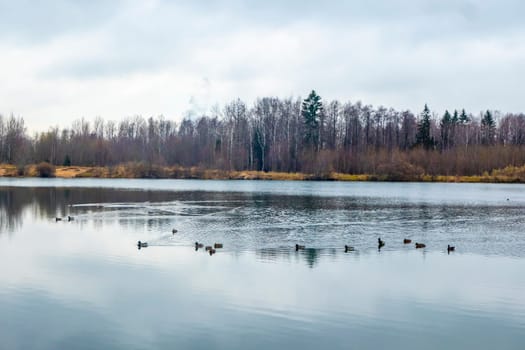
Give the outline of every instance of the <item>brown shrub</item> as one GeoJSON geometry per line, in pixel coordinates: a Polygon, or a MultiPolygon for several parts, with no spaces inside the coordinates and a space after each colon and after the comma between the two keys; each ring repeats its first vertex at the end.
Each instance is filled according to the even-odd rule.
{"type": "Polygon", "coordinates": [[[42,162],[36,165],[36,171],[38,176],[41,177],[45,178],[54,177],[55,175],[55,167],[51,164],[46,162],[42,162]]]}

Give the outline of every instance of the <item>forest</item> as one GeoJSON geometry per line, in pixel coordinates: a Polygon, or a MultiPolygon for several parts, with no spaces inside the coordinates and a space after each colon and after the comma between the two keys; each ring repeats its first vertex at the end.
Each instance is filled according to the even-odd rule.
{"type": "Polygon", "coordinates": [[[390,180],[401,180],[423,175],[473,176],[512,166],[518,167],[525,165],[525,115],[488,110],[474,114],[461,109],[452,109],[437,116],[426,104],[417,115],[408,110],[402,111],[380,106],[376,107],[358,102],[323,101],[314,90],[304,99],[266,97],[257,99],[251,106],[238,98],[222,107],[215,107],[211,113],[195,118],[185,118],[178,122],[159,116],[146,118],[140,115],[127,117],[119,121],[105,120],[99,117],[92,120],[76,119],[69,128],[54,126],[45,131],[29,135],[23,118],[12,115],[8,117],[0,115],[0,162],[20,166],[45,162],[59,166],[92,166],[109,167],[121,164],[138,163],[149,168],[167,166],[194,167],[227,171],[254,171],[316,174],[320,177],[328,173],[387,175],[390,180]]]}

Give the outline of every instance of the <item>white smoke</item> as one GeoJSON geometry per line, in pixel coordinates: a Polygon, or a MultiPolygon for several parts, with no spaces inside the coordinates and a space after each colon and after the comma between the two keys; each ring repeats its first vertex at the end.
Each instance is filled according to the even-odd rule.
{"type": "Polygon", "coordinates": [[[211,97],[211,84],[209,79],[205,77],[198,83],[193,92],[189,100],[189,109],[185,112],[185,117],[194,120],[204,115],[208,115],[210,111],[211,97]]]}

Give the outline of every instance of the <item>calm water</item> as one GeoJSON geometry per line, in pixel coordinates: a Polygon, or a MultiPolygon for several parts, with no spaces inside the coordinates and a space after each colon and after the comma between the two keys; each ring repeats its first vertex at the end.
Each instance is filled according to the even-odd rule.
{"type": "Polygon", "coordinates": [[[0,179],[0,349],[262,349],[315,349],[322,347],[333,349],[524,349],[525,339],[525,185],[375,183],[283,182],[248,181],[0,179]],[[194,248],[195,240],[207,244],[223,242],[225,247],[212,256],[194,248]],[[427,244],[423,251],[402,243],[404,237],[427,244]],[[55,222],[54,217],[75,216],[72,222],[55,222]],[[137,250],[136,241],[148,241],[149,247],[137,250]],[[344,244],[354,245],[356,251],[344,254],[344,244]],[[306,244],[307,250],[295,252],[294,244],[306,244]],[[447,244],[456,245],[456,251],[447,255],[447,244]],[[387,242],[379,252],[377,237],[387,242]]]}

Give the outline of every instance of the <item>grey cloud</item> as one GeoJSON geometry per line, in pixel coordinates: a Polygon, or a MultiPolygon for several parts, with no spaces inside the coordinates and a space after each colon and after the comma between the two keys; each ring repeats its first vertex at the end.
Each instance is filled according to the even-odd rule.
{"type": "MultiPolygon", "coordinates": [[[[62,0],[41,4],[28,1],[4,2],[0,1],[0,41],[14,39],[30,45],[68,34],[74,40],[76,31],[90,39],[86,42],[99,44],[90,54],[63,57],[59,56],[53,64],[38,65],[39,79],[52,82],[57,77],[66,77],[70,81],[110,77],[124,80],[132,73],[149,73],[165,70],[175,78],[185,75],[186,81],[206,75],[213,83],[210,94],[221,94],[221,101],[227,98],[250,98],[268,93],[290,95],[303,94],[315,87],[325,98],[360,99],[369,103],[419,110],[421,104],[427,102],[437,109],[463,103],[467,109],[492,108],[519,110],[525,108],[518,93],[525,67],[519,64],[525,57],[525,28],[521,18],[525,10],[525,2],[514,0],[452,0],[307,1],[247,0],[173,1],[69,2],[62,0]]],[[[185,96],[177,96],[189,102],[190,111],[207,108],[208,100],[216,101],[216,97],[191,91],[185,96]]]]}
{"type": "MultiPolygon", "coordinates": [[[[195,49],[213,45],[236,33],[251,30],[265,31],[277,28],[288,28],[297,23],[305,23],[329,32],[334,37],[329,39],[334,45],[345,46],[345,37],[355,29],[366,27],[380,30],[385,47],[396,46],[409,50],[431,42],[444,42],[484,38],[501,35],[522,28],[520,14],[525,12],[525,3],[516,0],[498,1],[490,0],[475,2],[471,0],[412,0],[363,2],[359,1],[328,1],[321,3],[317,1],[265,1],[215,0],[198,2],[186,0],[178,1],[163,0],[152,10],[128,16],[122,15],[126,9],[141,2],[122,3],[111,5],[101,1],[72,3],[64,1],[55,1],[49,8],[39,5],[29,11],[26,19],[23,8],[31,8],[28,2],[10,6],[25,22],[34,21],[36,28],[21,24],[11,30],[29,35],[51,35],[76,28],[97,28],[96,21],[105,21],[104,34],[109,44],[105,53],[94,58],[79,59],[73,62],[61,62],[44,73],[84,78],[94,76],[104,76],[155,70],[170,66],[183,66],[192,60],[195,49]],[[45,28],[40,33],[39,26],[45,28]]],[[[250,68],[236,67],[241,70],[250,68]]]]}
{"type": "Polygon", "coordinates": [[[90,29],[110,19],[117,13],[120,6],[120,1],[107,1],[101,0],[79,1],[56,0],[44,1],[18,0],[14,1],[6,0],[0,0],[0,39],[7,39],[19,42],[30,43],[45,41],[66,33],[90,29]]]}

